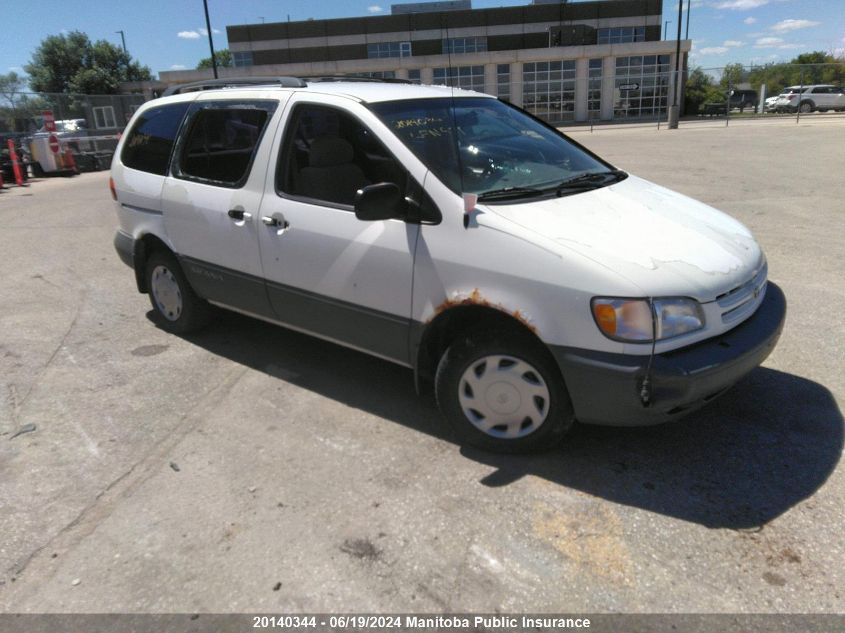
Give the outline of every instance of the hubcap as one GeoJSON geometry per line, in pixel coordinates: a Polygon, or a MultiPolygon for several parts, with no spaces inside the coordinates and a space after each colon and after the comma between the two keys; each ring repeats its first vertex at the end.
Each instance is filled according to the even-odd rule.
{"type": "Polygon", "coordinates": [[[151,277],[151,289],[156,305],[163,316],[170,321],[176,321],[181,315],[183,306],[182,301],[182,294],[177,280],[171,271],[166,266],[160,265],[154,268],[151,277]]]}
{"type": "Polygon", "coordinates": [[[464,371],[459,383],[459,403],[466,418],[477,428],[486,434],[496,438],[515,439],[526,436],[535,431],[542,425],[548,414],[550,403],[549,389],[539,372],[527,362],[508,355],[490,355],[475,361],[464,371]]]}

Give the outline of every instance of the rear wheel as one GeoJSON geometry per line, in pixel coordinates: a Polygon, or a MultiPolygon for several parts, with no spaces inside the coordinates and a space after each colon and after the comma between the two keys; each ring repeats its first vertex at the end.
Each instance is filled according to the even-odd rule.
{"type": "Polygon", "coordinates": [[[150,255],[147,262],[146,271],[147,286],[151,303],[161,327],[168,331],[180,334],[199,330],[208,323],[212,309],[207,302],[197,296],[189,284],[175,256],[169,252],[157,250],[150,255]]]}
{"type": "Polygon", "coordinates": [[[461,337],[448,348],[441,359],[436,373],[435,390],[438,404],[443,414],[461,441],[490,451],[515,453],[548,450],[557,444],[574,423],[574,416],[570,400],[557,367],[542,344],[526,335],[508,331],[499,331],[461,337]]]}

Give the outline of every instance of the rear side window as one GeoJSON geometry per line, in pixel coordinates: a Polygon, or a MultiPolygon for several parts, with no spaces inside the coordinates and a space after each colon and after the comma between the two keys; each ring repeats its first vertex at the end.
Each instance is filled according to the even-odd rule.
{"type": "Polygon", "coordinates": [[[257,105],[238,104],[231,106],[209,106],[198,110],[191,121],[189,129],[179,152],[178,170],[173,170],[178,177],[228,187],[241,187],[246,180],[255,152],[271,114],[275,108],[275,103],[264,103],[257,105]]]}
{"type": "Polygon", "coordinates": [[[122,150],[121,161],[125,166],[154,174],[165,175],[176,135],[190,103],[186,102],[148,109],[139,118],[129,133],[122,150]]]}

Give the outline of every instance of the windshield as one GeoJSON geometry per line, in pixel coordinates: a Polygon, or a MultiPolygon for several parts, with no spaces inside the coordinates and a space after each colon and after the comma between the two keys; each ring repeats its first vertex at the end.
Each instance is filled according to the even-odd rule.
{"type": "Polygon", "coordinates": [[[602,163],[558,133],[516,109],[494,99],[464,97],[410,100],[372,104],[371,108],[405,145],[447,186],[456,193],[478,193],[515,189],[546,189],[577,176],[608,171],[609,165],[602,163]],[[460,161],[456,150],[460,147],[460,161]],[[456,129],[458,143],[454,142],[456,129]]]}

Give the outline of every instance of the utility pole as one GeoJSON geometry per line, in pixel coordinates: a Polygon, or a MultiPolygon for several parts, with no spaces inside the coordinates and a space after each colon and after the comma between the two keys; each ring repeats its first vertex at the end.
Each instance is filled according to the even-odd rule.
{"type": "Polygon", "coordinates": [[[691,8],[691,0],[687,0],[687,7],[686,28],[685,39],[688,40],[689,38],[690,10],[691,8]]]}
{"type": "Polygon", "coordinates": [[[125,54],[127,51],[127,47],[126,47],[124,31],[122,30],[117,30],[119,31],[115,31],[115,33],[119,33],[121,35],[122,47],[125,54]]]}
{"type": "Polygon", "coordinates": [[[203,0],[203,1],[208,38],[211,55],[211,59],[214,79],[218,79],[218,75],[216,59],[213,44],[212,35],[212,31],[210,23],[207,0],[203,0]]]}
{"type": "Polygon", "coordinates": [[[681,85],[680,65],[681,47],[681,40],[683,16],[683,0],[678,0],[678,21],[676,45],[675,73],[673,85],[673,100],[672,105],[669,110],[669,129],[678,129],[679,112],[678,95],[681,85]]]}

